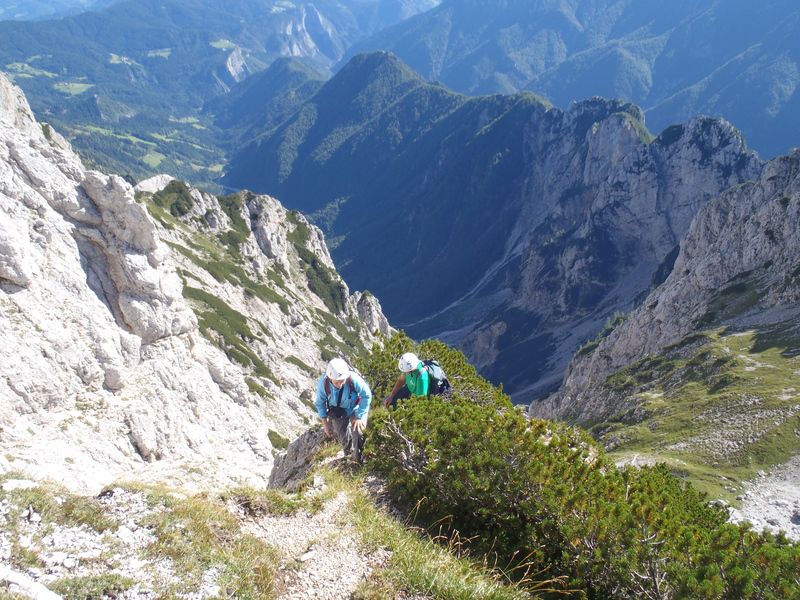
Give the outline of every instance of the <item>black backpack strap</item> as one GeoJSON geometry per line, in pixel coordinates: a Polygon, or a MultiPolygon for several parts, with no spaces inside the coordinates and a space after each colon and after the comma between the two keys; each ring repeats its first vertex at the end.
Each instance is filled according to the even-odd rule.
{"type": "MultiPolygon", "coordinates": [[[[326,398],[326,410],[329,414],[331,408],[330,401],[330,397],[333,390],[333,387],[328,377],[325,375],[324,383],[326,398]]],[[[349,388],[352,392],[354,389],[352,376],[349,376],[341,388],[336,389],[339,393],[337,406],[341,408],[342,397],[344,390],[344,386],[349,384],[349,388]]],[[[358,396],[355,406],[359,406],[361,400],[361,396],[358,396]]]]}

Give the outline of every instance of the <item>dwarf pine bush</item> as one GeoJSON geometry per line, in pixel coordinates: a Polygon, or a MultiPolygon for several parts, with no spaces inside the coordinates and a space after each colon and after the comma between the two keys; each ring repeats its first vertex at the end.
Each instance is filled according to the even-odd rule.
{"type": "Polygon", "coordinates": [[[425,525],[446,522],[464,538],[472,538],[472,548],[503,565],[522,566],[550,581],[563,576],[564,588],[589,598],[800,598],[800,547],[779,536],[757,533],[744,526],[728,525],[725,510],[709,504],[708,498],[663,466],[618,469],[584,431],[543,420],[531,420],[512,406],[508,398],[477,375],[461,354],[442,345],[415,346],[406,336],[396,336],[364,361],[362,371],[382,394],[396,377],[396,356],[413,349],[426,358],[437,358],[457,383],[451,397],[411,398],[392,413],[377,409],[373,417],[367,453],[374,468],[425,525]]]}

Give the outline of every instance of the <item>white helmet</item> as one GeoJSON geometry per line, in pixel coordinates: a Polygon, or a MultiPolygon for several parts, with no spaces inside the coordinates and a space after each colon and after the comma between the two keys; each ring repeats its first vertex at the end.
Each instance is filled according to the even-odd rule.
{"type": "Polygon", "coordinates": [[[333,381],[345,380],[350,374],[350,368],[346,361],[340,358],[333,358],[328,364],[326,370],[326,376],[333,381]]]}
{"type": "Polygon", "coordinates": [[[398,361],[398,366],[399,370],[405,373],[413,371],[417,369],[420,361],[416,354],[411,352],[407,352],[400,357],[398,361]]]}

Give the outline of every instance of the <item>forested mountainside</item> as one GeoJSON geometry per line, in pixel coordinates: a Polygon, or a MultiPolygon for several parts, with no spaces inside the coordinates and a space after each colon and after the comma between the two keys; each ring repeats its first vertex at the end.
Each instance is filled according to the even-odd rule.
{"type": "Polygon", "coordinates": [[[289,2],[270,0],[142,0],[117,2],[108,7],[61,19],[35,22],[0,21],[0,67],[26,92],[36,115],[57,127],[85,157],[109,171],[139,179],[162,171],[209,187],[222,170],[227,132],[217,129],[210,114],[202,110],[205,103],[228,92],[235,84],[262,70],[279,57],[301,58],[314,68],[327,71],[354,41],[436,4],[436,0],[361,0],[345,3],[328,0],[320,2],[289,2]]]}

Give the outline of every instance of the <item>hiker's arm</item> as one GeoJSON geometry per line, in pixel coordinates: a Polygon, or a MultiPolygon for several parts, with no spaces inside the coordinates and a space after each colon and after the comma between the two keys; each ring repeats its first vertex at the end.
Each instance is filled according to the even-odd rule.
{"type": "Polygon", "coordinates": [[[315,404],[318,415],[323,421],[327,420],[327,401],[324,383],[324,375],[318,382],[316,392],[315,404]]]}
{"type": "Polygon", "coordinates": [[[372,398],[372,393],[368,384],[359,376],[353,376],[352,378],[354,390],[360,399],[360,401],[353,415],[359,420],[363,419],[369,410],[372,398]]]}
{"type": "Polygon", "coordinates": [[[332,437],[332,427],[328,420],[327,409],[327,405],[324,382],[324,375],[319,381],[317,387],[315,405],[323,426],[323,428],[327,437],[332,437]]]}
{"type": "Polygon", "coordinates": [[[387,397],[383,401],[384,406],[388,408],[392,401],[402,388],[405,384],[405,375],[400,375],[397,380],[393,388],[387,397]]]}

